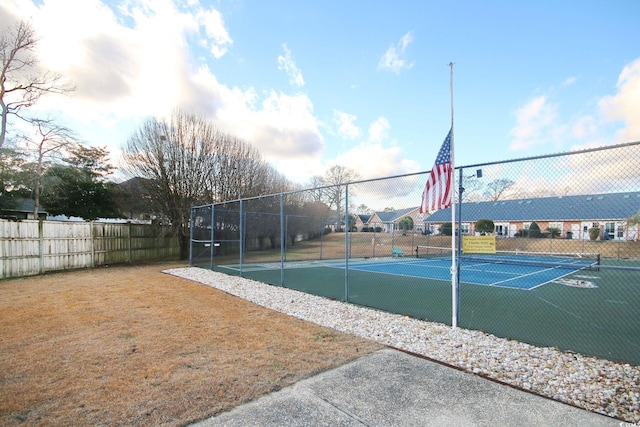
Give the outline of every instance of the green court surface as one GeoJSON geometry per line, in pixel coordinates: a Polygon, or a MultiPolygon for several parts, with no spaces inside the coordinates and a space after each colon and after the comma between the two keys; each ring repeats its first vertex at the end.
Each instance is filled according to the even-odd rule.
{"type": "MultiPolygon", "coordinates": [[[[640,365],[640,270],[612,270],[605,267],[615,262],[603,261],[602,269],[567,272],[530,288],[507,287],[465,283],[461,280],[460,297],[459,326],[544,347],[554,347],[596,357],[640,365]]],[[[450,275],[448,280],[386,272],[358,270],[356,260],[345,276],[344,261],[325,262],[287,263],[282,271],[279,264],[244,264],[241,276],[279,286],[283,283],[285,287],[333,299],[435,322],[451,324],[452,289],[450,275]]],[[[214,270],[234,275],[239,275],[238,265],[219,265],[214,270]]],[[[617,265],[640,267],[637,261],[615,261],[617,265]]],[[[461,279],[465,279],[465,265],[461,269],[461,279]]]]}

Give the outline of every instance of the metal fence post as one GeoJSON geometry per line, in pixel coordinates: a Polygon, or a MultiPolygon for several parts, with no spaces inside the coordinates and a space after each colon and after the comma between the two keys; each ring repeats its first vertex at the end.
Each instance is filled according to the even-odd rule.
{"type": "Polygon", "coordinates": [[[211,204],[211,218],[210,249],[210,269],[213,269],[214,265],[215,251],[215,246],[214,242],[215,236],[215,218],[214,214],[215,210],[215,205],[211,204]]]}
{"type": "Polygon", "coordinates": [[[348,196],[349,190],[349,184],[346,184],[345,189],[345,302],[349,302],[349,235],[350,231],[349,222],[349,208],[348,210],[349,202],[348,196]]]}
{"type": "Polygon", "coordinates": [[[240,199],[240,206],[238,210],[238,233],[240,233],[238,238],[240,245],[240,250],[239,254],[240,258],[239,260],[240,264],[240,277],[242,277],[242,270],[244,258],[244,228],[242,224],[242,220],[243,216],[242,211],[242,199],[240,199]]]}
{"type": "Polygon", "coordinates": [[[284,237],[285,239],[284,220],[284,194],[280,194],[280,223],[281,255],[281,286],[285,286],[284,268],[285,254],[284,237]]]}

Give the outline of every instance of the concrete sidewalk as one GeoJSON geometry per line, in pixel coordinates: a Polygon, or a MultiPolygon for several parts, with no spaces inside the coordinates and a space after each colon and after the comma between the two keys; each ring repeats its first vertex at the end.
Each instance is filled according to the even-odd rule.
{"type": "Polygon", "coordinates": [[[198,427],[221,426],[519,426],[619,426],[621,421],[583,410],[487,380],[483,378],[392,349],[384,349],[337,368],[299,382],[291,386],[194,425],[198,427]]]}

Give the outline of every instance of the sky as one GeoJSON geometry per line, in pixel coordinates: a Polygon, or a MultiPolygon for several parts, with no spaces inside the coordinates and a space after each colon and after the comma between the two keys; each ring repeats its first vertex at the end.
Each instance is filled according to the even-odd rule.
{"type": "Polygon", "coordinates": [[[354,169],[361,180],[430,170],[453,119],[456,166],[541,155],[640,140],[640,3],[636,0],[496,1],[262,0],[3,0],[0,6],[0,28],[23,19],[31,23],[39,36],[38,53],[42,67],[61,73],[77,88],[71,96],[42,98],[35,108],[56,118],[90,145],[109,148],[112,162],[119,166],[121,151],[129,138],[148,117],[166,117],[177,109],[197,113],[213,120],[220,129],[253,144],[266,160],[289,179],[303,186],[335,164],[354,169]]]}

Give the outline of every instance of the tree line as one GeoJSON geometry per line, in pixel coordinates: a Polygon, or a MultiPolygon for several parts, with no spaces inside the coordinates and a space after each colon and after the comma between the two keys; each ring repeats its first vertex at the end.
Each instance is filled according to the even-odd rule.
{"type": "MultiPolygon", "coordinates": [[[[40,116],[31,109],[44,95],[73,93],[74,87],[60,75],[42,69],[35,54],[38,38],[33,28],[26,21],[3,29],[0,39],[2,67],[0,77],[0,212],[16,209],[24,199],[32,201],[34,219],[42,209],[53,215],[76,216],[88,221],[103,218],[134,218],[141,214],[170,225],[180,238],[182,259],[188,257],[190,208],[195,205],[202,205],[299,189],[262,158],[261,154],[249,143],[220,130],[214,121],[188,111],[176,110],[167,119],[149,118],[123,143],[123,166],[119,173],[129,179],[116,184],[113,177],[117,169],[111,164],[107,147],[92,147],[56,119],[40,116]]],[[[325,175],[312,178],[310,185],[321,187],[296,201],[292,194],[290,208],[301,214],[305,210],[325,215],[330,211],[344,212],[344,194],[339,184],[358,178],[354,172],[342,166],[333,166],[325,175]]]]}

